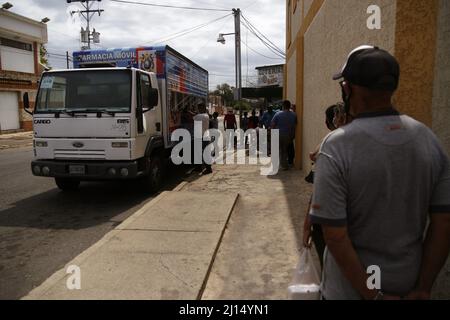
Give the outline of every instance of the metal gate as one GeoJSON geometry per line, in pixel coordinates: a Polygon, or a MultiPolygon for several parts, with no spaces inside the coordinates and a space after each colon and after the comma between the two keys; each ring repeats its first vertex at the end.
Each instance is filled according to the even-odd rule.
{"type": "Polygon", "coordinates": [[[0,131],[20,129],[19,114],[19,107],[18,92],[6,92],[2,91],[4,92],[0,92],[0,131]]]}

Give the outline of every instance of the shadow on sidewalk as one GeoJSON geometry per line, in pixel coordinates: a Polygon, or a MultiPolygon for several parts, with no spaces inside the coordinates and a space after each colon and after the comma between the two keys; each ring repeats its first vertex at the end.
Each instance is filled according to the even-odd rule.
{"type": "Polygon", "coordinates": [[[312,185],[304,181],[305,173],[294,169],[286,171],[279,171],[277,175],[266,177],[269,179],[275,179],[280,181],[284,186],[286,201],[287,201],[289,213],[295,234],[296,238],[297,248],[300,249],[303,247],[303,227],[304,219],[307,213],[307,206],[312,193],[312,185]]]}
{"type": "MultiPolygon", "coordinates": [[[[13,203],[11,208],[0,211],[0,299],[18,299],[40,284],[57,270],[61,269],[69,261],[94,244],[115,227],[139,209],[148,201],[157,196],[147,194],[141,190],[131,181],[125,182],[83,182],[78,191],[71,193],[64,193],[55,188],[46,192],[29,197],[13,203]]],[[[186,174],[190,168],[182,166],[171,169],[162,191],[171,190],[177,185],[186,179],[195,180],[195,176],[186,174]]]]}

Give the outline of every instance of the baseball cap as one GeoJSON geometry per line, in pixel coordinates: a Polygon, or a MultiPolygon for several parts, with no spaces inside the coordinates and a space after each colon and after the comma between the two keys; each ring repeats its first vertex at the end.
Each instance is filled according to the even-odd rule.
{"type": "Polygon", "coordinates": [[[388,51],[369,45],[364,45],[354,49],[348,56],[347,60],[339,73],[333,76],[333,80],[344,79],[356,85],[358,85],[372,89],[395,91],[398,87],[400,71],[399,63],[397,61],[388,51]]]}

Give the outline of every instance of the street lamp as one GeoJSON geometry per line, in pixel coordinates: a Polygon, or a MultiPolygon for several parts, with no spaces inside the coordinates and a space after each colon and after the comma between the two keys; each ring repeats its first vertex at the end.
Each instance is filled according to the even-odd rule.
{"type": "MultiPolygon", "coordinates": [[[[217,42],[224,44],[226,41],[224,36],[231,35],[235,35],[235,68],[237,97],[237,101],[241,102],[242,91],[242,87],[241,54],[240,19],[241,12],[239,8],[237,9],[232,9],[235,20],[235,33],[220,33],[217,42]]],[[[240,113],[239,117],[242,118],[242,105],[240,105],[240,113]]]]}
{"type": "Polygon", "coordinates": [[[2,5],[2,9],[3,9],[7,10],[13,7],[13,5],[11,3],[7,2],[2,5]]]}

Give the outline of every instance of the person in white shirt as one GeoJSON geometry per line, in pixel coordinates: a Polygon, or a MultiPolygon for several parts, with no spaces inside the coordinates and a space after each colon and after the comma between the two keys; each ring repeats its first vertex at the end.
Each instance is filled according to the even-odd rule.
{"type": "MultiPolygon", "coordinates": [[[[194,123],[199,122],[201,122],[202,126],[202,131],[201,133],[203,138],[208,137],[208,133],[210,121],[209,115],[208,115],[206,110],[206,106],[203,102],[198,105],[198,109],[199,113],[195,116],[194,117],[194,123]]],[[[206,163],[203,154],[204,149],[208,146],[209,142],[210,141],[204,141],[201,138],[202,142],[202,164],[197,165],[197,169],[198,171],[202,171],[202,174],[211,174],[212,170],[211,165],[206,163]]],[[[199,137],[195,137],[196,140],[199,137]]]]}

